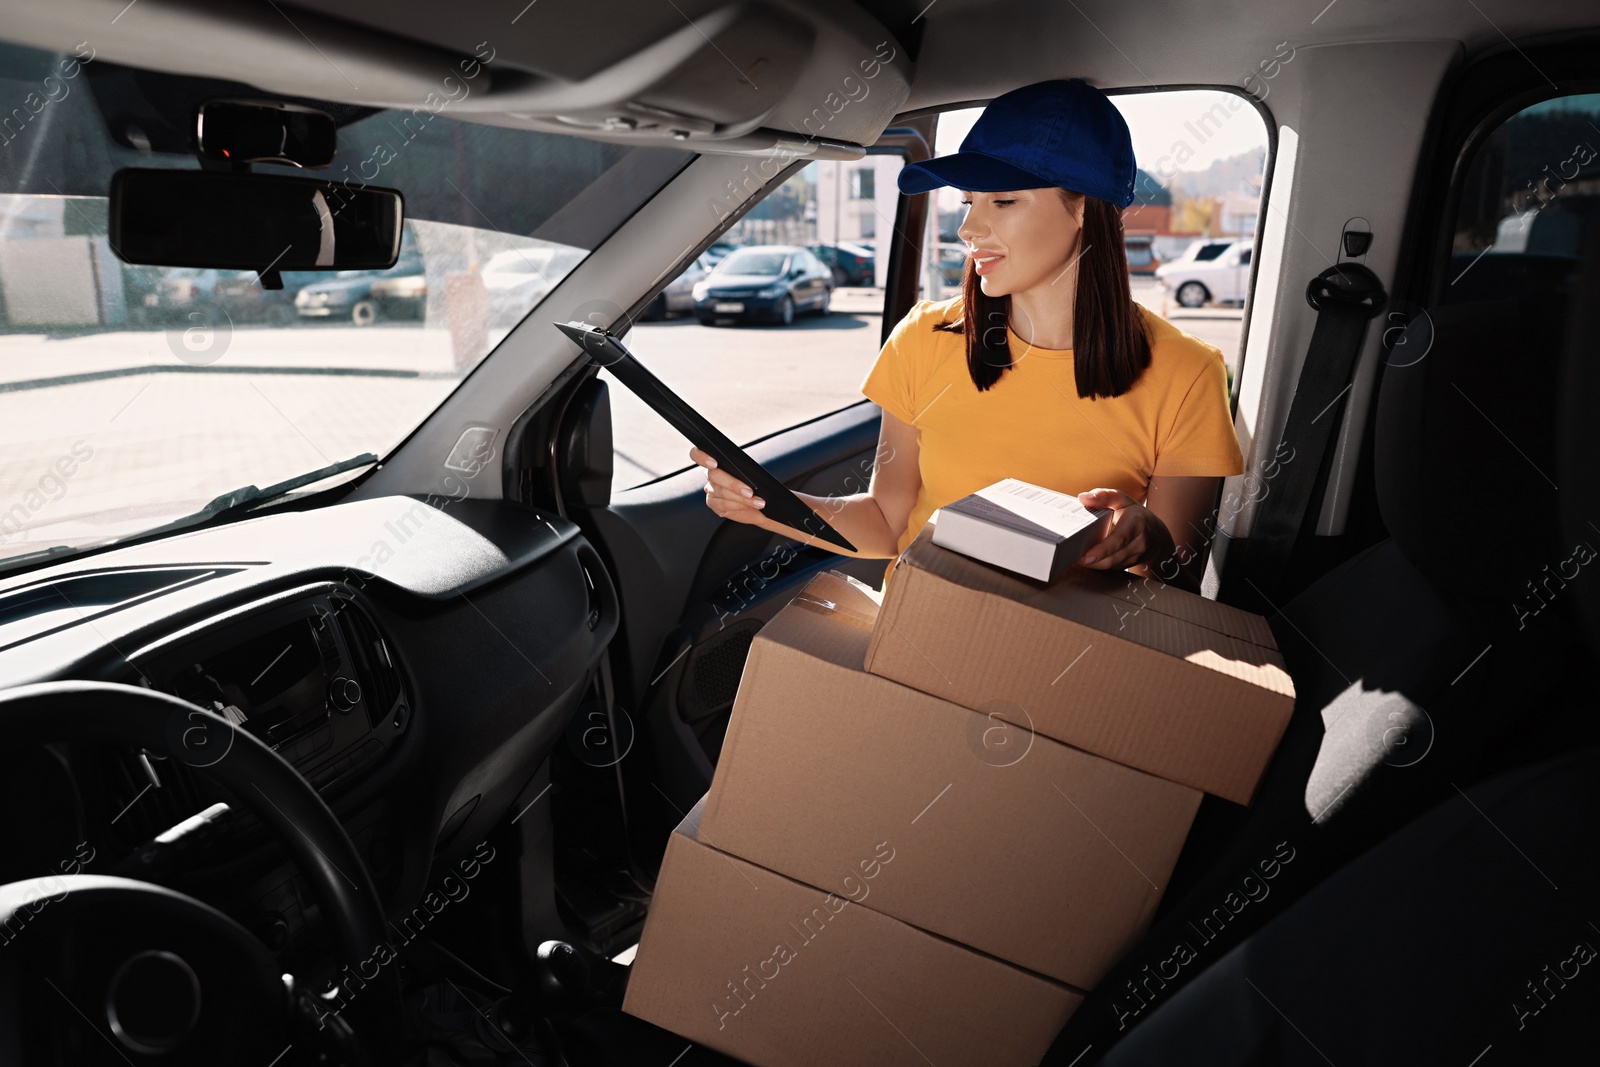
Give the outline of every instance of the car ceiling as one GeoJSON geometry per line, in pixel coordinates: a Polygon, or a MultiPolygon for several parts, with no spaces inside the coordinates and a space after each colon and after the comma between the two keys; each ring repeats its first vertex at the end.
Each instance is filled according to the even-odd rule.
{"type": "MultiPolygon", "coordinates": [[[[993,0],[837,0],[802,4],[783,2],[533,0],[471,5],[385,0],[315,0],[294,4],[253,0],[54,0],[50,4],[3,0],[8,39],[63,50],[82,40],[115,62],[240,80],[304,96],[386,106],[415,106],[462,58],[493,53],[493,85],[451,106],[481,121],[573,131],[555,115],[603,107],[655,89],[725,128],[796,129],[829,83],[825,70],[848,75],[885,31],[912,56],[916,74],[898,107],[909,110],[983,99],[1030,81],[1072,75],[1104,88],[1201,83],[1238,84],[1282,41],[1298,47],[1372,40],[1447,39],[1460,41],[1469,53],[1504,40],[1589,23],[1595,12],[1588,0],[1513,5],[1462,0],[1331,0],[1291,6],[1269,1],[1209,3],[1068,0],[1064,3],[1000,3],[993,0]]],[[[829,137],[869,140],[888,117],[877,106],[842,115],[829,137]]],[[[603,134],[607,140],[642,136],[603,134]]]]}
{"type": "MultiPolygon", "coordinates": [[[[1239,86],[1282,41],[1298,48],[1338,43],[1440,39],[1459,40],[1469,54],[1513,37],[1597,24],[1593,0],[1556,0],[1539,6],[1468,0],[1310,0],[1289,5],[1275,0],[1225,0],[1201,4],[1179,0],[1153,0],[1132,4],[1117,0],[1082,0],[1029,4],[976,0],[935,0],[928,13],[907,110],[989,98],[1008,89],[1048,78],[1078,76],[1103,89],[1202,83],[1239,86]]],[[[869,8],[901,8],[903,4],[868,4],[869,8]]]]}

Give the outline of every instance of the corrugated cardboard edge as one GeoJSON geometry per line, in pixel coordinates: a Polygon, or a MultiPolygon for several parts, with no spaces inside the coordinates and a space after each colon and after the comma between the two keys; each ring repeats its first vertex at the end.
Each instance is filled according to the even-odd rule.
{"type": "MultiPolygon", "coordinates": [[[[1216,671],[1214,667],[1144,646],[1121,636],[1092,628],[1006,596],[1003,591],[979,589],[906,561],[903,556],[895,566],[911,572],[898,575],[897,595],[887,597],[877,625],[873,630],[864,660],[865,669],[873,673],[890,635],[895,636],[948,683],[949,679],[942,667],[921,650],[898,626],[904,603],[915,598],[912,587],[921,582],[943,583],[1008,602],[1013,609],[1048,620],[1049,625],[1079,627],[1137,649],[1142,654],[1160,655],[1256,688],[1288,702],[1287,710],[1277,719],[1270,736],[1262,733],[1261,740],[1265,752],[1260,767],[1254,772],[1247,790],[1241,774],[1230,775],[1227,780],[1202,780],[1143,762],[1135,762],[1126,754],[1106,753],[1065,738],[1055,738],[1060,742],[1147,773],[1248,806],[1252,802],[1291,717],[1295,701],[1293,686],[1285,669],[1275,668],[1282,676],[1282,685],[1265,685],[1234,670],[1216,671]]],[[[1168,616],[1174,625],[1196,625],[1189,620],[1168,616]]],[[[954,700],[952,693],[922,690],[947,700],[954,700]]],[[[1224,633],[1216,632],[1219,643],[1236,640],[1224,633]]],[[[1277,658],[1275,650],[1260,646],[1255,646],[1277,658]]],[[[1008,580],[1021,580],[1009,575],[1003,575],[1008,580]]]]}
{"type": "MultiPolygon", "coordinates": [[[[721,856],[730,858],[783,881],[817,894],[841,897],[838,893],[800,880],[715,845],[699,833],[709,796],[708,792],[699,800],[674,829],[668,844],[669,849],[680,836],[721,856]]],[[[1062,980],[1007,960],[855,901],[850,904],[883,920],[905,926],[925,936],[1080,997],[1088,996],[1088,992],[1062,980]]],[[[645,946],[643,930],[638,952],[643,953],[645,946]]],[[[668,863],[664,855],[661,869],[666,871],[668,863]]]]}
{"type": "MultiPolygon", "coordinates": [[[[1052,1028],[1058,1031],[1081,1006],[1087,993],[1068,984],[956,942],[850,900],[863,913],[875,916],[875,920],[904,927],[932,940],[954,947],[991,966],[1001,967],[1056,992],[1064,1001],[1065,1011],[1052,1028]]],[[[739,864],[812,893],[834,897],[838,895],[787,876],[744,858],[725,851],[702,839],[698,829],[710,793],[700,799],[674,830],[669,838],[661,869],[663,876],[671,868],[675,856],[684,849],[698,846],[727,860],[737,871],[739,864]]],[[[641,1012],[634,982],[630,980],[625,990],[622,1011],[656,1025],[664,1025],[647,1012],[641,1012]]],[[[710,1048],[737,1057],[742,1049],[717,1040],[715,1035],[701,1035],[688,1038],[710,1048]]],[[[647,917],[636,952],[636,960],[645,958],[652,942],[650,916],[647,917]]]]}
{"type": "Polygon", "coordinates": [[[895,561],[895,570],[907,565],[964,587],[1014,598],[1025,591],[1036,593],[1060,582],[1070,582],[1077,588],[1122,601],[1140,611],[1147,610],[1278,652],[1275,636],[1263,616],[1202,597],[1153,578],[1144,578],[1125,572],[1113,573],[1072,566],[1050,584],[1019,576],[932,543],[937,523],[929,521],[895,561]],[[963,580],[959,570],[971,567],[970,575],[981,574],[988,585],[979,586],[963,580]],[[954,558],[943,561],[929,552],[936,548],[954,558]],[[917,559],[924,559],[934,566],[919,565],[917,559]]]}
{"type": "MultiPolygon", "coordinates": [[[[808,610],[817,611],[845,621],[857,629],[870,634],[874,632],[883,594],[849,575],[830,569],[813,577],[790,602],[808,610]]],[[[771,636],[763,637],[764,626],[753,637],[741,674],[740,692],[757,665],[764,649],[771,641],[771,636]]],[[[741,702],[737,692],[722,746],[723,751],[731,751],[741,728],[741,702]]],[[[721,791],[718,786],[723,777],[714,770],[710,789],[696,808],[716,807],[721,791]]],[[[864,670],[865,664],[852,664],[864,670]]]]}

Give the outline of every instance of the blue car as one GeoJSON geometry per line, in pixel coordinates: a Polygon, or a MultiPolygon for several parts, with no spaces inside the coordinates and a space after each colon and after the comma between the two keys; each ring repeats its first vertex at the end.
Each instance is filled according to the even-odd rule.
{"type": "Polygon", "coordinates": [[[831,269],[805,247],[790,245],[765,245],[739,248],[720,261],[704,280],[696,284],[693,291],[695,312],[703,326],[726,320],[763,321],[791,324],[798,312],[811,311],[827,315],[834,281],[831,269]]]}

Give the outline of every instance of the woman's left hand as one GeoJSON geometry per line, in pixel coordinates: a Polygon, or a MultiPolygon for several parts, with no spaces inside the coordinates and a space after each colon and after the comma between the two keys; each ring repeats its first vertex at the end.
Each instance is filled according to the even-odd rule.
{"type": "Polygon", "coordinates": [[[1088,548],[1076,564],[1097,570],[1124,569],[1167,557],[1174,552],[1173,538],[1162,520],[1126,493],[1111,488],[1098,488],[1078,494],[1079,502],[1088,507],[1110,508],[1114,510],[1113,524],[1102,539],[1088,548]]]}

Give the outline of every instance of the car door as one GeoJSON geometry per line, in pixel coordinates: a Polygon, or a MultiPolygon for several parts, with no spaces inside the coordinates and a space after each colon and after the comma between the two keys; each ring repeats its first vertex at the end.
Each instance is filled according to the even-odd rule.
{"type": "Polygon", "coordinates": [[[1226,274],[1226,296],[1219,295],[1219,299],[1242,302],[1248,290],[1251,254],[1252,248],[1242,240],[1226,253],[1229,264],[1226,274]]]}
{"type": "Polygon", "coordinates": [[[801,282],[803,289],[803,297],[797,302],[806,309],[820,307],[825,287],[825,267],[808,251],[802,250],[796,257],[797,267],[803,272],[801,282]]]}
{"type": "MultiPolygon", "coordinates": [[[[873,586],[881,584],[886,560],[846,557],[715,516],[704,502],[705,471],[690,462],[687,443],[602,369],[536,418],[549,421],[513,430],[514,441],[554,443],[526,446],[530,484],[547,474],[562,508],[601,552],[618,588],[624,622],[609,654],[618,731],[628,730],[640,754],[618,763],[626,800],[628,834],[642,863],[655,863],[672,827],[708,788],[752,637],[806,582],[821,570],[837,569],[873,586]]],[[[916,301],[929,197],[900,197],[892,176],[903,164],[929,158],[937,117],[927,116],[889,130],[867,151],[885,196],[870,207],[892,234],[887,286],[833,302],[833,315],[800,319],[789,330],[704,328],[690,322],[640,323],[627,330],[623,340],[643,363],[794,491],[837,496],[866,492],[876,456],[881,411],[860,395],[860,386],[886,335],[916,301]]],[[[751,221],[743,230],[731,216],[722,229],[737,244],[771,243],[772,220],[751,221]]],[[[769,198],[785,184],[833,190],[833,180],[808,182],[797,164],[773,176],[769,198]]],[[[829,270],[807,252],[805,291],[819,301],[828,285],[829,270]]],[[[804,233],[778,237],[800,246],[804,233]]]]}

